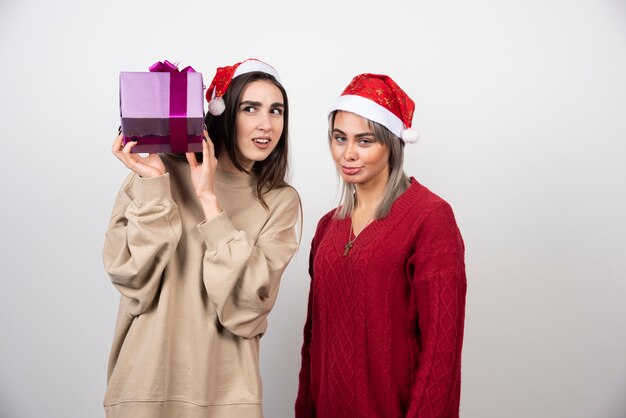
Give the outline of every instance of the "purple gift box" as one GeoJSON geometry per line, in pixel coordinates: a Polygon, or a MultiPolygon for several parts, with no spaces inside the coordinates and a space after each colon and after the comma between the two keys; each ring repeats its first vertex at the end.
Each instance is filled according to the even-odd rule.
{"type": "Polygon", "coordinates": [[[132,148],[132,152],[149,153],[170,153],[201,152],[204,121],[203,100],[204,100],[202,74],[195,72],[190,66],[180,71],[177,67],[165,60],[163,63],[159,62],[150,67],[150,72],[120,72],[120,105],[121,123],[124,145],[131,141],[137,141],[137,145],[132,148]]]}

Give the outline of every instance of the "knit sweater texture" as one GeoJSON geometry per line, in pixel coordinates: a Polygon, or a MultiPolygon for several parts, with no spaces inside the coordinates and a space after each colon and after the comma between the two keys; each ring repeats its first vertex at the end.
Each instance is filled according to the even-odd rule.
{"type": "Polygon", "coordinates": [[[320,220],[313,240],[310,257],[311,284],[307,319],[305,327],[298,395],[296,402],[296,418],[399,417],[450,418],[459,416],[461,361],[466,289],[464,258],[464,244],[450,206],[412,178],[410,187],[396,200],[387,216],[374,221],[358,235],[349,253],[344,257],[344,248],[351,234],[351,218],[336,219],[332,210],[320,220]]]}
{"type": "Polygon", "coordinates": [[[157,418],[162,417],[209,418],[262,417],[262,390],[259,372],[259,339],[267,328],[267,317],[276,300],[281,276],[297,247],[294,227],[300,208],[298,193],[291,187],[275,189],[263,196],[270,210],[265,209],[256,197],[256,181],[254,176],[237,176],[217,170],[214,189],[224,212],[207,223],[194,191],[186,161],[163,154],[166,174],[155,178],[142,178],[132,173],[123,184],[114,206],[103,249],[104,266],[121,297],[108,370],[108,383],[104,404],[107,417],[157,418]]]}

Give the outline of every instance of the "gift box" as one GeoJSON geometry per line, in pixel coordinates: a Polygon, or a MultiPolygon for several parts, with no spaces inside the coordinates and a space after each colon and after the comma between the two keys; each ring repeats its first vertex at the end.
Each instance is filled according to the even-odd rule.
{"type": "Polygon", "coordinates": [[[121,125],[124,145],[131,141],[137,141],[137,145],[132,148],[132,152],[149,153],[170,153],[201,152],[204,121],[203,99],[204,101],[202,74],[194,71],[190,66],[180,70],[168,61],[157,63],[150,67],[150,72],[120,72],[120,86],[119,84],[121,125]]]}

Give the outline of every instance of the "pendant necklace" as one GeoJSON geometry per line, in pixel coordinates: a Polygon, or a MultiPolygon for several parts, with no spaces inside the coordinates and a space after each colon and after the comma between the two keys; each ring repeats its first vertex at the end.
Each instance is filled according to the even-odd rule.
{"type": "MultiPolygon", "coordinates": [[[[347,256],[354,243],[358,236],[356,233],[353,239],[352,237],[353,231],[353,224],[354,218],[352,213],[351,220],[351,221],[349,233],[349,238],[347,243],[344,248],[344,250],[343,257],[347,256]]],[[[360,236],[360,234],[372,221],[374,217],[374,214],[372,214],[362,229],[359,233],[360,236]]]]}

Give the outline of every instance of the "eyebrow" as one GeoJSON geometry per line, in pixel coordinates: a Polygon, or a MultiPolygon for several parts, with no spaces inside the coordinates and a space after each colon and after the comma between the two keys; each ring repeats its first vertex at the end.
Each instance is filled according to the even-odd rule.
{"type": "MultiPolygon", "coordinates": [[[[254,106],[258,107],[262,106],[262,103],[258,101],[254,101],[246,100],[247,101],[243,101],[240,103],[240,107],[242,105],[254,106]]],[[[285,107],[283,103],[277,102],[272,104],[271,103],[270,107],[279,107],[283,108],[285,107]]]]}
{"type": "MultiPolygon", "coordinates": [[[[361,133],[354,135],[356,139],[360,138],[367,137],[375,137],[375,134],[372,132],[363,132],[365,133],[361,133]]],[[[333,128],[333,133],[338,133],[342,135],[347,136],[346,133],[341,130],[337,128],[333,128]]]]}

